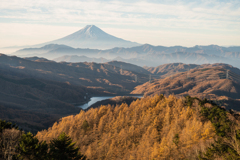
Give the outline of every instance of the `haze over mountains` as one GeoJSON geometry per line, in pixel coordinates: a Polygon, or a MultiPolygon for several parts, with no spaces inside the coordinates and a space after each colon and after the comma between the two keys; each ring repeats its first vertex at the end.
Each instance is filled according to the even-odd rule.
{"type": "Polygon", "coordinates": [[[24,57],[31,57],[36,56],[54,60],[58,62],[62,61],[71,62],[105,62],[115,60],[131,63],[136,65],[143,66],[156,67],[156,66],[168,63],[177,63],[179,62],[189,64],[224,63],[230,64],[236,67],[240,67],[239,60],[240,62],[240,47],[225,47],[214,45],[205,46],[201,46],[197,45],[193,47],[174,46],[170,47],[160,46],[155,46],[148,44],[141,45],[137,43],[124,40],[113,36],[106,33],[99,28],[93,25],[89,25],[84,28],[72,34],[57,40],[36,45],[31,48],[25,48],[17,51],[13,54],[17,56],[24,57]]]}
{"type": "Polygon", "coordinates": [[[88,49],[74,48],[64,45],[51,44],[40,48],[28,48],[20,50],[14,53],[15,55],[25,57],[37,56],[55,60],[56,61],[77,62],[76,59],[80,62],[91,60],[91,58],[98,58],[96,59],[92,59],[93,62],[99,62],[99,58],[104,58],[103,61],[104,62],[112,60],[116,60],[130,63],[141,66],[152,66],[150,67],[161,65],[167,63],[175,63],[180,62],[190,64],[188,63],[194,64],[217,63],[225,63],[230,64],[237,67],[240,67],[238,62],[240,59],[240,47],[222,47],[213,45],[207,46],[197,46],[188,48],[180,46],[173,47],[153,46],[147,44],[135,47],[127,48],[116,48],[104,50],[94,49],[88,49]]]}
{"type": "Polygon", "coordinates": [[[92,58],[85,56],[70,55],[70,56],[68,55],[63,56],[58,58],[53,59],[54,61],[59,62],[90,62],[103,63],[111,61],[107,59],[100,57],[102,58],[92,58]]]}

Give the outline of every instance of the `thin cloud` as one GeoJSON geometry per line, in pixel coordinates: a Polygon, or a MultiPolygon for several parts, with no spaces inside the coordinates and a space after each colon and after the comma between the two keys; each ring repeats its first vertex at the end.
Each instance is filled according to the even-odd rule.
{"type": "Polygon", "coordinates": [[[232,7],[234,4],[225,3],[224,5],[220,5],[215,2],[213,7],[208,7],[208,3],[204,3],[200,5],[195,3],[184,4],[180,3],[174,4],[160,4],[152,3],[144,1],[140,2],[129,3],[117,1],[110,1],[106,2],[102,1],[77,1],[73,0],[67,1],[38,1],[32,0],[6,1],[4,0],[0,8],[0,12],[5,15],[0,18],[24,19],[42,22],[46,20],[51,20],[61,22],[72,20],[73,23],[75,23],[82,19],[95,20],[99,18],[104,22],[107,17],[108,20],[123,21],[129,22],[128,21],[152,18],[154,20],[159,19],[154,17],[163,16],[174,16],[177,23],[181,20],[187,19],[202,20],[208,21],[212,20],[227,21],[239,21],[240,15],[240,8],[233,10],[232,7]],[[122,16],[124,14],[129,16],[124,18],[122,16]]]}
{"type": "MultiPolygon", "coordinates": [[[[141,1],[122,1],[92,0],[88,1],[70,0],[40,0],[1,0],[0,5],[0,23],[7,23],[48,25],[59,26],[83,26],[87,24],[94,24],[106,27],[109,25],[117,29],[122,27],[129,28],[133,28],[136,30],[146,31],[150,29],[156,31],[160,30],[170,32],[174,31],[183,34],[187,31],[193,34],[202,33],[208,34],[211,33],[223,35],[232,35],[239,36],[240,32],[240,2],[236,0],[235,1],[199,0],[195,1],[181,0],[175,1],[167,0],[159,2],[155,0],[141,1]]],[[[7,35],[8,30],[3,31],[0,27],[0,32],[3,32],[7,35]]]]}

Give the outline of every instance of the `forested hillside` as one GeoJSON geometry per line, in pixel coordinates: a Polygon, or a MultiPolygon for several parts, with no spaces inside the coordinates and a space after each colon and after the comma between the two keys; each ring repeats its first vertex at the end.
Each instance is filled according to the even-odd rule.
{"type": "Polygon", "coordinates": [[[157,95],[151,98],[149,97],[134,101],[128,106],[127,104],[123,104],[115,106],[102,106],[95,109],[91,109],[86,112],[82,111],[77,116],[69,116],[62,119],[47,130],[39,132],[36,136],[39,140],[45,140],[48,142],[53,138],[55,138],[63,132],[67,133],[80,148],[81,152],[90,160],[95,159],[124,159],[128,160],[131,159],[135,160],[150,159],[198,159],[199,154],[200,152],[205,153],[209,145],[214,142],[218,132],[217,128],[206,118],[202,114],[204,106],[212,106],[210,103],[199,105],[200,100],[187,98],[179,99],[173,96],[166,97],[157,95]]]}
{"type": "Polygon", "coordinates": [[[239,75],[240,75],[240,71],[238,68],[234,67],[231,65],[223,63],[205,64],[200,65],[194,64],[175,63],[174,63],[169,63],[161,65],[160,65],[156,67],[146,67],[148,66],[143,67],[151,73],[155,75],[157,75],[162,78],[165,78],[172,75],[177,74],[175,73],[185,72],[192,69],[209,68],[220,67],[231,71],[239,75]]]}
{"type": "Polygon", "coordinates": [[[7,159],[11,160],[15,159],[64,160],[68,159],[85,160],[86,158],[90,160],[95,159],[120,159],[147,160],[152,159],[156,160],[165,159],[191,159],[209,160],[240,159],[240,152],[239,148],[240,140],[240,127],[239,122],[240,118],[239,113],[232,110],[228,112],[223,108],[218,106],[213,102],[206,99],[202,100],[195,97],[187,96],[179,99],[172,95],[167,98],[162,95],[156,95],[153,97],[148,97],[134,101],[130,105],[124,104],[113,106],[109,105],[94,109],[93,108],[87,111],[82,111],[77,115],[63,118],[47,130],[41,131],[35,136],[31,133],[25,133],[12,123],[0,120],[0,159],[7,159]]]}
{"type": "MultiPolygon", "coordinates": [[[[185,96],[189,95],[191,96],[195,96],[202,99],[205,98],[217,101],[219,102],[219,105],[223,105],[229,109],[240,110],[239,106],[240,104],[239,98],[240,88],[240,75],[236,74],[239,70],[235,68],[232,68],[228,70],[222,67],[218,67],[207,65],[205,66],[210,66],[208,69],[208,67],[200,69],[193,69],[185,72],[177,73],[163,79],[157,79],[152,81],[151,83],[147,82],[143,84],[136,87],[132,94],[142,94],[154,96],[156,94],[162,94],[167,95],[174,94],[178,96],[185,96]]],[[[227,65],[224,67],[228,67],[227,65]]]]}

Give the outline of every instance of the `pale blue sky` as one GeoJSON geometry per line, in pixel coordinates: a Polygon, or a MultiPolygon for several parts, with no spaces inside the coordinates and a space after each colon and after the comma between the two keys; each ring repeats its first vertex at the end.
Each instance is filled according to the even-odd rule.
{"type": "Polygon", "coordinates": [[[106,32],[118,37],[128,40],[140,43],[147,43],[155,45],[173,46],[176,45],[190,46],[215,44],[220,45],[240,45],[240,0],[198,0],[194,1],[190,0],[147,0],[143,1],[129,0],[114,1],[110,0],[20,0],[0,0],[0,47],[19,45],[28,45],[40,43],[60,38],[78,30],[87,25],[95,24],[106,32]]]}

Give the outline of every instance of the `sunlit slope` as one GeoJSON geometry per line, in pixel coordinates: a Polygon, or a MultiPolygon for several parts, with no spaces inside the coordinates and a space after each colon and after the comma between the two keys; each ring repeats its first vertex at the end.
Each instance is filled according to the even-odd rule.
{"type": "Polygon", "coordinates": [[[91,109],[86,112],[82,111],[77,116],[69,116],[62,119],[47,130],[38,133],[37,136],[40,140],[49,140],[58,136],[60,133],[65,132],[72,138],[81,149],[81,153],[85,154],[89,160],[96,159],[122,159],[127,160],[131,159],[135,160],[164,159],[197,159],[199,150],[205,152],[206,148],[215,136],[215,130],[211,122],[203,118],[200,112],[201,108],[198,104],[198,100],[194,101],[190,106],[185,99],[178,99],[173,96],[165,97],[157,95],[151,98],[149,97],[134,101],[130,105],[124,104],[113,107],[114,106],[102,106],[99,108],[91,109]]]}
{"type": "Polygon", "coordinates": [[[147,95],[162,94],[175,94],[184,96],[189,95],[193,96],[197,96],[201,98],[210,97],[223,96],[227,96],[233,98],[238,98],[240,91],[240,85],[238,79],[230,76],[233,74],[229,71],[229,78],[227,78],[227,70],[220,68],[205,68],[203,69],[195,69],[188,71],[172,75],[166,78],[162,79],[155,80],[150,83],[148,82],[142,85],[136,87],[132,93],[143,93],[147,95]]]}
{"type": "MultiPolygon", "coordinates": [[[[240,75],[240,71],[238,68],[234,67],[231,65],[223,63],[218,63],[210,64],[208,63],[200,65],[194,64],[175,63],[174,63],[168,63],[166,64],[160,65],[156,67],[145,67],[147,66],[143,67],[150,72],[155,75],[159,75],[161,78],[165,78],[174,74],[182,72],[185,72],[192,69],[200,69],[207,68],[220,67],[231,71],[235,73],[240,75]]],[[[193,63],[192,61],[191,63],[193,63]]]]}

